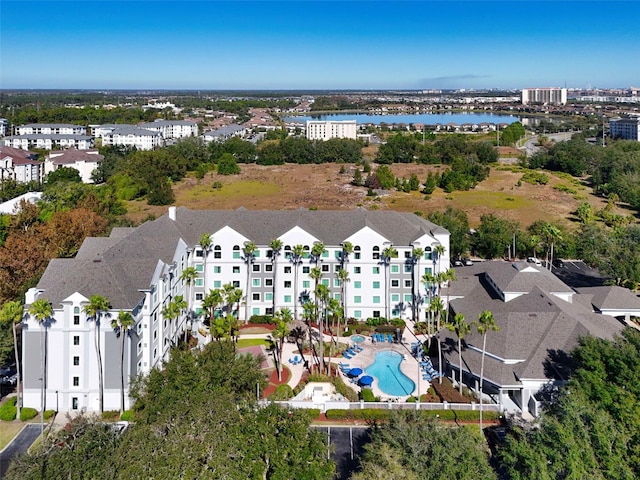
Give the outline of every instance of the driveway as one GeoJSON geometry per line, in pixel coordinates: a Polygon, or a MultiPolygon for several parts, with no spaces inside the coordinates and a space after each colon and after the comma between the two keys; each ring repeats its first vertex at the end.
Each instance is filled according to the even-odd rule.
{"type": "Polygon", "coordinates": [[[33,443],[41,433],[41,428],[40,424],[27,424],[6,448],[0,453],[0,478],[3,478],[9,467],[11,461],[15,455],[25,452],[33,443]]]}

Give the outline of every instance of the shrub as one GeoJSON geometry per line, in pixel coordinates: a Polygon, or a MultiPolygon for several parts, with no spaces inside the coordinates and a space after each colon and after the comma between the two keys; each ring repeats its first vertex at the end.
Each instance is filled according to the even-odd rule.
{"type": "Polygon", "coordinates": [[[120,420],[124,421],[128,421],[128,422],[133,420],[134,414],[132,410],[125,410],[120,416],[120,420]]]}
{"type": "Polygon", "coordinates": [[[320,409],[299,409],[295,411],[297,411],[305,414],[308,415],[308,418],[313,419],[315,419],[319,417],[321,413],[320,409]]]}
{"type": "Polygon", "coordinates": [[[106,411],[102,412],[101,417],[104,420],[116,420],[119,416],[119,411],[115,410],[110,410],[112,411],[106,411]]]}
{"type": "Polygon", "coordinates": [[[375,402],[375,396],[372,390],[368,388],[363,388],[361,391],[360,396],[361,400],[365,401],[366,402],[375,402]]]}
{"type": "Polygon", "coordinates": [[[36,417],[37,413],[38,413],[36,409],[28,407],[24,407],[22,408],[21,409],[20,416],[20,420],[24,422],[32,419],[36,417]]]}
{"type": "Polygon", "coordinates": [[[269,397],[269,400],[278,401],[288,400],[293,397],[293,390],[289,385],[285,384],[280,384],[276,389],[269,397]]]}
{"type": "Polygon", "coordinates": [[[212,188],[215,189],[221,189],[223,185],[222,184],[220,181],[215,181],[214,183],[213,181],[212,188]]]}
{"type": "Polygon", "coordinates": [[[455,389],[449,379],[444,378],[441,383],[438,381],[434,381],[432,386],[435,390],[441,401],[445,401],[451,403],[471,403],[470,399],[460,394],[457,389],[455,389]]]}
{"type": "Polygon", "coordinates": [[[546,185],[549,180],[549,176],[541,172],[533,171],[529,171],[524,173],[520,180],[520,181],[535,185],[537,184],[542,185],[546,185]]]}
{"type": "Polygon", "coordinates": [[[270,315],[252,315],[249,320],[249,323],[254,324],[272,324],[273,322],[273,317],[270,315]]]}
{"type": "Polygon", "coordinates": [[[53,417],[56,413],[56,411],[54,410],[45,410],[44,415],[44,420],[48,420],[53,417]]]}
{"type": "Polygon", "coordinates": [[[7,421],[12,421],[16,418],[17,410],[16,405],[15,407],[17,401],[17,397],[12,397],[5,402],[0,408],[0,420],[7,421]]]}
{"type": "Polygon", "coordinates": [[[233,155],[229,153],[226,153],[219,159],[217,168],[218,174],[223,175],[233,175],[240,174],[241,170],[237,163],[237,161],[233,155]]]}

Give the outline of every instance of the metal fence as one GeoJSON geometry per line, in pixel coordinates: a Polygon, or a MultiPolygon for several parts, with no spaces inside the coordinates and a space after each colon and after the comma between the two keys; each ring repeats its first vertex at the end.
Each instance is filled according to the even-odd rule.
{"type": "MultiPolygon", "coordinates": [[[[430,403],[420,402],[410,403],[388,402],[350,402],[328,401],[323,402],[303,401],[263,401],[266,403],[274,403],[290,409],[318,409],[323,412],[335,409],[347,410],[368,409],[409,410],[436,410],[479,411],[481,406],[477,403],[450,403],[446,402],[438,403],[430,403]]],[[[483,404],[482,411],[489,411],[502,412],[502,405],[492,404],[483,404]]]]}

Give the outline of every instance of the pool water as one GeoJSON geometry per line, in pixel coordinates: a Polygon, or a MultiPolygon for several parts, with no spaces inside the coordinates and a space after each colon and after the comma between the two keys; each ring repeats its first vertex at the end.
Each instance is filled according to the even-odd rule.
{"type": "Polygon", "coordinates": [[[415,383],[403,373],[401,372],[400,367],[403,357],[400,353],[394,351],[386,350],[376,354],[373,364],[365,368],[366,373],[377,378],[377,386],[383,393],[393,396],[404,396],[411,395],[415,388],[415,383]]]}
{"type": "Polygon", "coordinates": [[[361,335],[355,335],[351,336],[351,341],[358,344],[363,342],[365,341],[365,337],[361,335]]]}

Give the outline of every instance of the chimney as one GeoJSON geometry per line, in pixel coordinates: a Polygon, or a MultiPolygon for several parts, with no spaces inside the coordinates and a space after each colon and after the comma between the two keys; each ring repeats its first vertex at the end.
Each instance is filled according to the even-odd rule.
{"type": "Polygon", "coordinates": [[[174,206],[170,206],[168,210],[169,218],[174,221],[176,221],[176,207],[174,206]]]}

